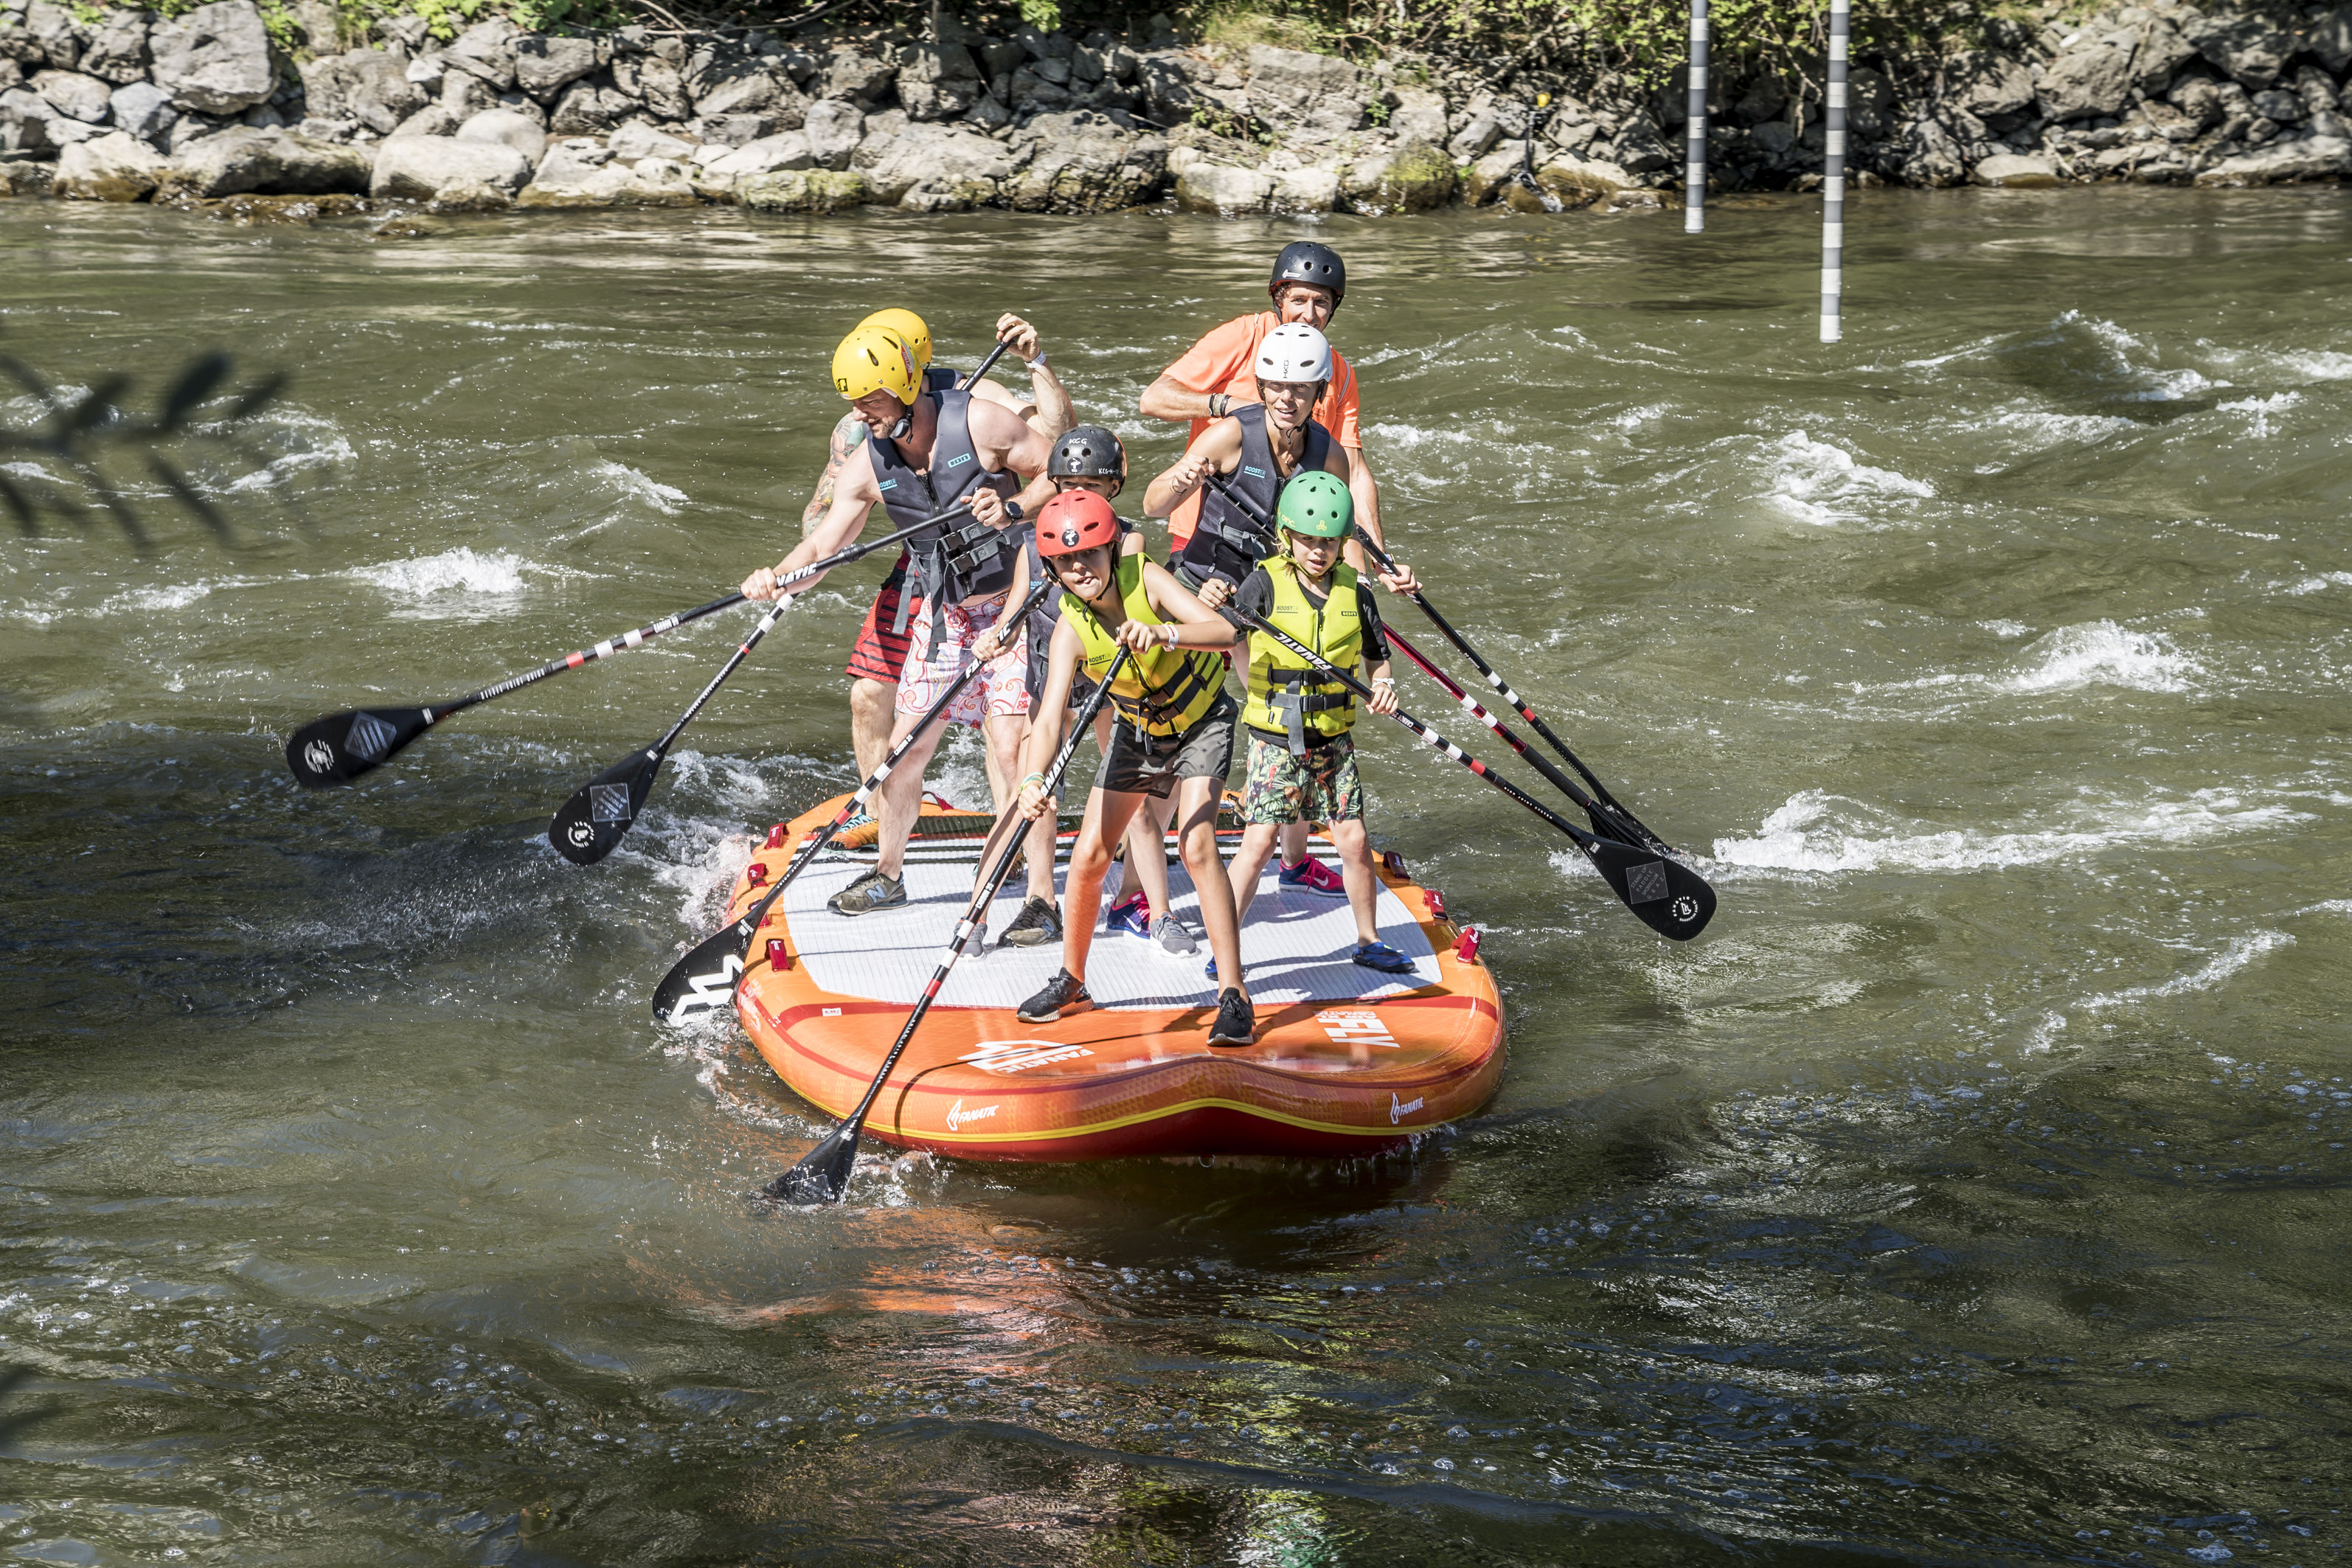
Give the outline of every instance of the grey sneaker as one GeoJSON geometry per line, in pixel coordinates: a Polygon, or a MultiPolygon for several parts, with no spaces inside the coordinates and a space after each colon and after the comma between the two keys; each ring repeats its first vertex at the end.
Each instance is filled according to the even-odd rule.
{"type": "Polygon", "coordinates": [[[876,870],[868,870],[857,878],[845,889],[827,900],[827,908],[846,917],[906,906],[908,899],[902,880],[887,877],[876,870]]]}
{"type": "Polygon", "coordinates": [[[1160,947],[1170,953],[1181,956],[1189,956],[1198,952],[1199,945],[1194,934],[1172,914],[1163,914],[1153,921],[1151,929],[1153,938],[1160,947]]]}
{"type": "Polygon", "coordinates": [[[1087,1010],[1094,1005],[1086,986],[1065,970],[1058,970],[1055,976],[1038,993],[1024,1003],[1017,1011],[1017,1016],[1023,1022],[1044,1023],[1055,1021],[1066,1009],[1087,1010]]]}
{"type": "Polygon", "coordinates": [[[1062,923],[1057,911],[1042,899],[1032,895],[1008,925],[1000,940],[1000,945],[1035,946],[1060,940],[1063,933],[1062,923]]]}

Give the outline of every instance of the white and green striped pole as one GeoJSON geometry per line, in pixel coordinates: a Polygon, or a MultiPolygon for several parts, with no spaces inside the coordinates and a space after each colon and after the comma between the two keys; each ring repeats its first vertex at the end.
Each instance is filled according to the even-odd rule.
{"type": "Polygon", "coordinates": [[[1687,92],[1685,233],[1703,233],[1705,226],[1704,207],[1706,175],[1706,110],[1709,34],[1707,0],[1690,0],[1690,25],[1687,92]]]}
{"type": "Polygon", "coordinates": [[[1847,111],[1850,0],[1830,0],[1827,101],[1823,194],[1822,279],[1820,333],[1822,342],[1834,342],[1842,337],[1843,195],[1847,111]]]}

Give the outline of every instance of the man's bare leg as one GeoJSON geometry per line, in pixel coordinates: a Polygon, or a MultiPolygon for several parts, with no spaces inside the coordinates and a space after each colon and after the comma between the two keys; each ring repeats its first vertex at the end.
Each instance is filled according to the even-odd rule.
{"type": "Polygon", "coordinates": [[[870,776],[894,742],[896,683],[859,678],[853,679],[850,695],[853,743],[861,778],[870,776]]]}

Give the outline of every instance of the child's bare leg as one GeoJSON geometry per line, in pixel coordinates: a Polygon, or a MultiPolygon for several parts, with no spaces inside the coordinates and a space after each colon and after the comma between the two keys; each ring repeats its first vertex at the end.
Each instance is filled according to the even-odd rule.
{"type": "Polygon", "coordinates": [[[1357,926],[1359,946],[1377,941],[1376,903],[1378,882],[1370,854],[1368,837],[1360,819],[1331,822],[1328,832],[1341,858],[1341,872],[1349,900],[1357,926]]]}
{"type": "Polygon", "coordinates": [[[1228,878],[1234,889],[1236,925],[1245,923],[1246,914],[1267,861],[1273,856],[1281,824],[1249,824],[1244,829],[1241,844],[1228,869],[1228,878]]]}

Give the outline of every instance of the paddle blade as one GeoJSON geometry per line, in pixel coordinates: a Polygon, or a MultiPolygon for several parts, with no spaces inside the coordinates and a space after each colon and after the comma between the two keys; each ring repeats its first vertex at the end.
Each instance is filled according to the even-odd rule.
{"type": "Polygon", "coordinates": [[[429,711],[418,707],[348,710],[322,717],[297,731],[286,743],[286,758],[296,780],[306,787],[323,788],[348,783],[379,766],[431,726],[429,711]]]}
{"type": "Polygon", "coordinates": [[[749,914],[721,929],[688,952],[669,971],[655,992],[652,1005],[656,1022],[677,1026],[730,1005],[734,990],[745,968],[744,955],[755,928],[749,914]]]}
{"type": "Polygon", "coordinates": [[[777,1202],[803,1206],[837,1202],[845,1191],[855,1164],[861,1128],[855,1119],[842,1123],[796,1164],[763,1189],[763,1196],[777,1202]]]}
{"type": "Polygon", "coordinates": [[[1711,920],[1717,906],[1717,895],[1706,880],[1682,863],[1608,840],[1599,840],[1584,851],[1616,894],[1637,918],[1664,937],[1685,942],[1699,934],[1711,920]]]}
{"type": "Polygon", "coordinates": [[[657,750],[636,752],[604,771],[574,794],[552,816],[549,829],[549,840],[560,853],[576,865],[593,865],[608,856],[634,823],[655,781],[662,758],[657,750]]]}

